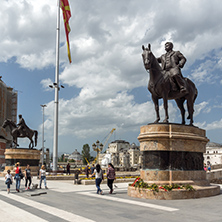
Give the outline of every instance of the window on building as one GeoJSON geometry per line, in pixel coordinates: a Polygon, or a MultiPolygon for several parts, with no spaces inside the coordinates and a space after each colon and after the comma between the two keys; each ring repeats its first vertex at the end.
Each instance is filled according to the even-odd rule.
{"type": "Polygon", "coordinates": [[[207,155],[207,159],[210,159],[209,155],[208,157],[207,155]]]}

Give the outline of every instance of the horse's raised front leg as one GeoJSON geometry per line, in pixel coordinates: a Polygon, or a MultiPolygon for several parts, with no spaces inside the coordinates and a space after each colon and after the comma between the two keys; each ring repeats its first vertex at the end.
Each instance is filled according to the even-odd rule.
{"type": "Polygon", "coordinates": [[[168,115],[168,103],[167,98],[165,95],[163,98],[163,104],[165,112],[165,119],[163,121],[164,123],[168,123],[169,116],[168,115]]]}
{"type": "Polygon", "coordinates": [[[152,99],[154,103],[156,114],[157,118],[154,122],[154,123],[158,123],[160,119],[159,110],[159,105],[158,98],[157,98],[152,95],[152,99]]]}
{"type": "Polygon", "coordinates": [[[17,142],[17,137],[13,137],[13,142],[15,146],[16,149],[19,145],[17,142]]]}

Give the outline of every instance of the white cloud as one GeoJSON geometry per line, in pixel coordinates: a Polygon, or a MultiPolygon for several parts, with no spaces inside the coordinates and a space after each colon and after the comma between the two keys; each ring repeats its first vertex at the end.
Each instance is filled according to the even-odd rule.
{"type": "Polygon", "coordinates": [[[203,111],[208,110],[207,112],[209,112],[209,108],[209,107],[206,106],[209,104],[209,103],[205,101],[202,102],[198,104],[195,104],[194,107],[195,113],[194,111],[194,116],[195,116],[199,115],[201,111],[203,111]]]}
{"type": "MultiPolygon", "coordinates": [[[[86,137],[90,135],[97,135],[105,130],[115,127],[125,131],[130,130],[134,131],[142,124],[146,124],[154,121],[155,117],[154,107],[151,101],[138,103],[130,91],[139,87],[147,87],[148,75],[144,69],[141,56],[141,45],[151,43],[153,52],[157,57],[164,53],[164,42],[173,41],[175,50],[180,50],[188,59],[183,71],[188,70],[192,66],[192,71],[188,74],[197,86],[203,83],[211,84],[218,83],[222,84],[221,76],[215,72],[222,69],[221,61],[222,53],[221,49],[222,29],[221,25],[222,15],[221,10],[222,2],[218,0],[211,1],[205,0],[157,1],[146,0],[130,1],[120,1],[116,0],[103,2],[99,0],[93,1],[69,1],[72,13],[70,21],[71,32],[69,36],[73,63],[68,65],[66,41],[62,19],[61,22],[60,69],[60,80],[71,88],[80,90],[77,96],[68,96],[68,99],[60,99],[60,135],[73,134],[79,137],[86,137]],[[209,11],[213,12],[209,17],[209,11]],[[198,65],[193,66],[197,61],[198,65]]],[[[0,62],[6,62],[12,58],[22,67],[29,70],[42,69],[55,66],[56,13],[56,1],[50,0],[12,0],[8,1],[3,0],[1,4],[0,13],[1,18],[0,23],[1,34],[0,39],[0,62]]],[[[54,102],[47,103],[46,116],[46,133],[52,131],[53,123],[54,102]]],[[[211,109],[207,101],[199,102],[195,107],[195,117],[203,112],[210,113],[211,109]]],[[[180,122],[179,112],[176,106],[169,102],[169,114],[171,122],[180,122]]],[[[52,83],[49,77],[40,82],[44,90],[49,90],[48,85],[52,83]]],[[[160,110],[162,121],[164,118],[164,112],[162,104],[160,110]]]]}
{"type": "MultiPolygon", "coordinates": [[[[61,99],[59,103],[60,117],[60,124],[59,129],[60,127],[59,135],[74,135],[80,138],[85,138],[89,135],[97,135],[101,134],[108,129],[116,128],[122,132],[127,131],[133,131],[138,130],[141,125],[145,125],[154,122],[156,116],[153,103],[151,101],[144,103],[140,104],[136,104],[132,95],[128,95],[126,91],[124,92],[118,93],[112,98],[104,100],[101,100],[97,98],[92,98],[90,99],[79,96],[77,98],[69,100],[65,100],[61,99]]],[[[54,118],[53,117],[54,103],[50,102],[47,106],[45,113],[47,117],[46,131],[51,132],[52,130],[54,118]]],[[[172,122],[176,119],[176,115],[177,109],[171,104],[173,103],[169,103],[169,115],[172,122]]],[[[161,122],[164,118],[164,110],[161,104],[160,109],[161,122]]]]}
{"type": "Polygon", "coordinates": [[[40,83],[41,84],[43,89],[46,91],[52,91],[53,89],[54,88],[50,88],[49,85],[52,85],[53,81],[49,78],[45,79],[42,79],[40,83]]]}
{"type": "Polygon", "coordinates": [[[215,121],[206,125],[206,130],[207,130],[222,129],[222,119],[221,119],[217,121],[215,121]]]}

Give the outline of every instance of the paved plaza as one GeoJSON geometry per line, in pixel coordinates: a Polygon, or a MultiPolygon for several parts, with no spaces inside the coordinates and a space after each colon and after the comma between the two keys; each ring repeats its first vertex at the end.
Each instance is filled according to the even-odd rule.
{"type": "MultiPolygon", "coordinates": [[[[18,193],[15,190],[15,184],[12,184],[11,193],[7,194],[4,182],[4,178],[0,178],[0,222],[13,221],[32,222],[36,221],[40,222],[47,221],[72,221],[92,222],[96,221],[100,222],[109,221],[153,221],[157,222],[172,221],[202,221],[221,222],[222,195],[206,198],[186,200],[149,200],[132,198],[127,195],[127,183],[119,183],[115,185],[119,186],[114,190],[114,194],[109,194],[108,187],[104,184],[101,185],[105,195],[100,195],[96,194],[96,187],[93,185],[74,185],[72,181],[47,181],[48,190],[42,189],[38,189],[34,191],[25,191],[24,186],[24,179],[21,186],[22,192],[18,193]],[[37,194],[42,193],[41,196],[37,194]]],[[[34,183],[40,182],[34,177],[34,183]]]]}

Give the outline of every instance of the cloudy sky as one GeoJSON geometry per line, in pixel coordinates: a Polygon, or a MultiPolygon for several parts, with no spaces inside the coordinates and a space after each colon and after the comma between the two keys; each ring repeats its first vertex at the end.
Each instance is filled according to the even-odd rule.
{"type": "MultiPolygon", "coordinates": [[[[221,43],[222,35],[222,0],[161,0],[157,1],[145,0],[112,0],[108,1],[100,0],[69,0],[72,16],[70,20],[70,41],[72,60],[72,65],[68,61],[64,27],[61,13],[60,69],[60,83],[66,87],[60,90],[59,111],[59,152],[71,153],[76,149],[81,151],[83,144],[87,143],[90,145],[98,139],[103,142],[105,138],[112,128],[117,128],[110,140],[121,139],[138,144],[139,127],[155,120],[155,113],[150,94],[147,89],[148,75],[143,66],[141,55],[142,51],[141,46],[150,43],[155,56],[159,56],[165,52],[164,45],[166,41],[173,41],[175,50],[180,50],[188,60],[182,71],[184,76],[188,77],[195,82],[199,93],[196,101],[195,110],[194,124],[206,130],[208,138],[213,142],[222,143],[222,73],[222,47],[221,43]]],[[[4,82],[18,91],[18,113],[22,114],[28,126],[39,131],[39,143],[37,148],[41,148],[42,130],[42,111],[41,104],[46,104],[45,113],[45,147],[52,149],[53,145],[53,131],[54,91],[47,86],[55,81],[55,52],[57,0],[1,0],[0,15],[0,74],[4,82]]],[[[169,101],[169,108],[170,122],[181,123],[181,117],[174,101],[169,101]]],[[[19,140],[20,146],[27,146],[28,140],[19,140]]],[[[163,109],[161,100],[161,119],[163,120],[163,109]]]]}

